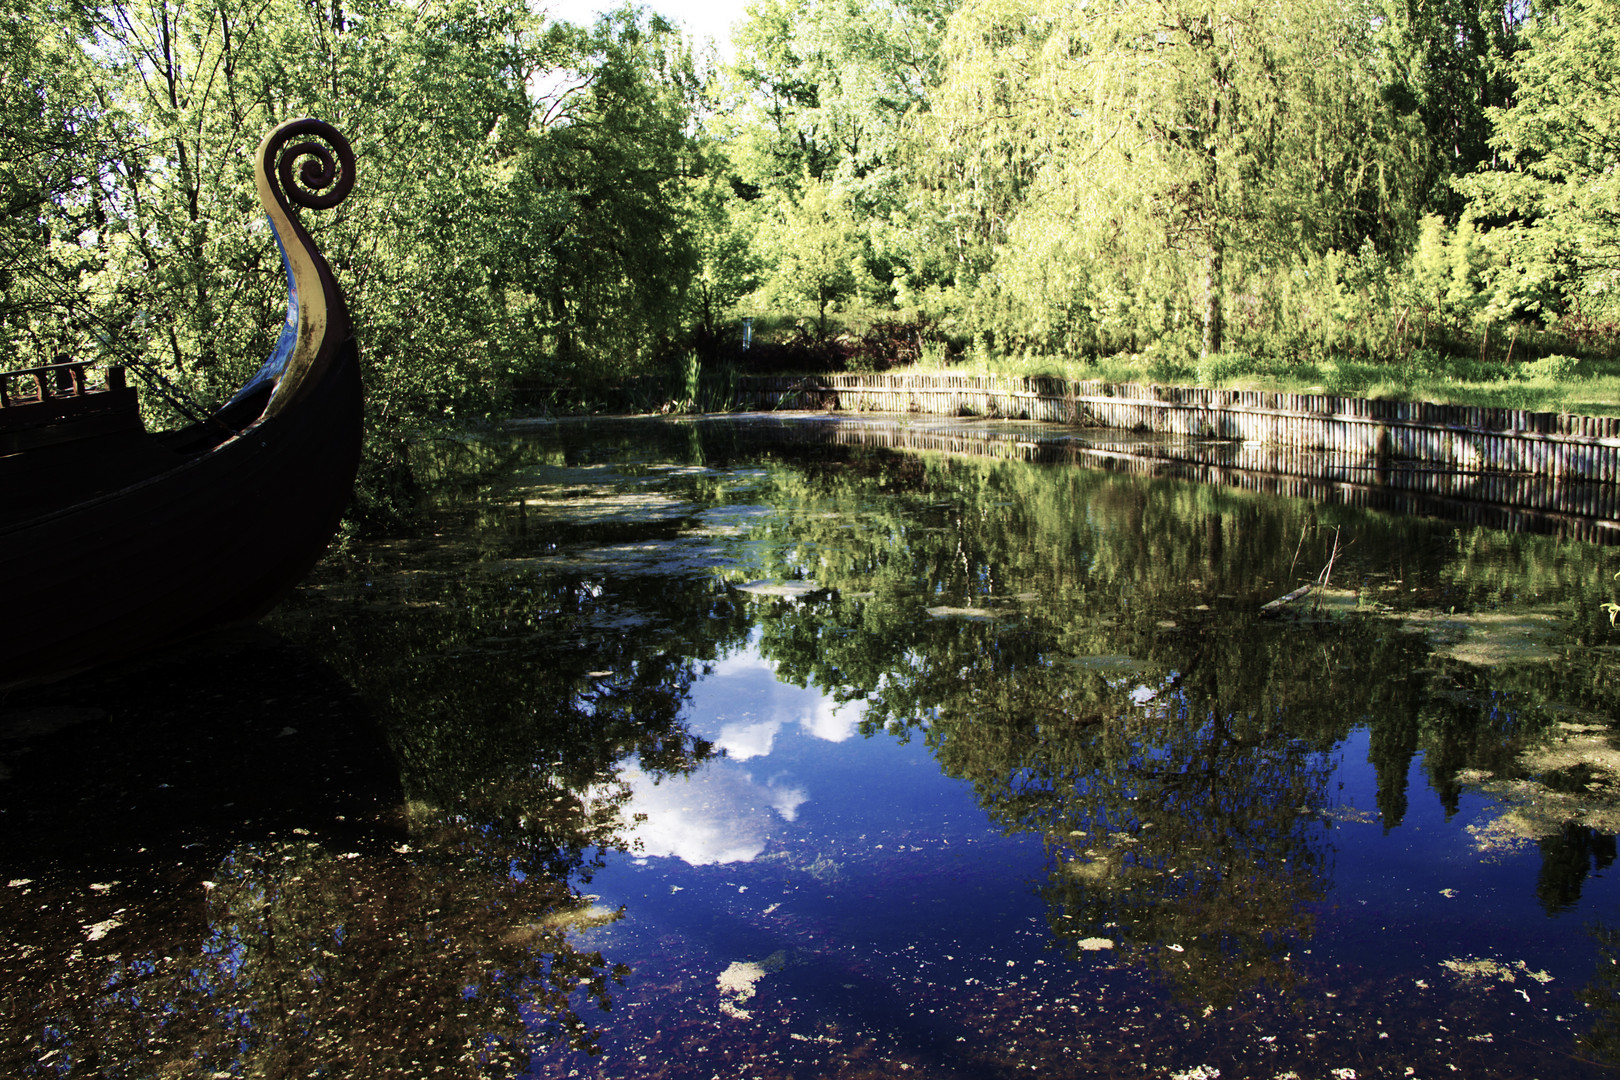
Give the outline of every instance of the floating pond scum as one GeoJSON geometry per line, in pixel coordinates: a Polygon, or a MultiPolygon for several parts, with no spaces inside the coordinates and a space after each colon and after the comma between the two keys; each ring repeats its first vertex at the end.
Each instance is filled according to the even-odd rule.
{"type": "Polygon", "coordinates": [[[1595,1078],[1620,1066],[1620,894],[1614,874],[1620,815],[1620,637],[1603,606],[1620,596],[1620,552],[1559,527],[1545,535],[1356,504],[1355,483],[1256,469],[1267,481],[1223,486],[1183,475],[1249,475],[1240,445],[1019,422],[774,416],[539,423],[424,449],[422,516],[409,531],[357,540],[275,614],[263,639],[75,683],[20,692],[0,703],[0,966],[10,993],[0,1014],[0,1075],[777,1078],[1595,1078]],[[1270,619],[1261,608],[1304,584],[1311,589],[1270,619]]]}

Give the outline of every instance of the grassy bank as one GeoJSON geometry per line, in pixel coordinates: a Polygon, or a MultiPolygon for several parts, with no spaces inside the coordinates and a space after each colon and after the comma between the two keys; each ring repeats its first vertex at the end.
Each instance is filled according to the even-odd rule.
{"type": "MultiPolygon", "coordinates": [[[[1620,361],[1583,359],[1554,355],[1523,362],[1484,361],[1420,352],[1403,361],[1380,363],[1346,360],[1305,363],[1223,354],[1193,362],[1169,363],[1150,355],[1128,354],[1074,361],[1051,358],[967,358],[963,363],[935,369],[960,373],[1061,376],[1066,378],[1338,395],[1391,400],[1420,401],[1596,415],[1620,415],[1620,361]]],[[[923,372],[919,366],[893,369],[923,372]]]]}
{"type": "Polygon", "coordinates": [[[952,341],[913,315],[885,312],[841,312],[822,338],[809,317],[777,314],[754,319],[752,347],[744,351],[739,323],[733,322],[717,335],[678,350],[627,384],[620,375],[516,388],[517,410],[533,414],[638,411],[688,412],[727,411],[735,407],[736,379],[741,376],[861,373],[1044,376],[1081,380],[1305,393],[1620,417],[1620,337],[1581,343],[1544,333],[1518,335],[1517,345],[1487,349],[1466,340],[1450,342],[1448,348],[1418,347],[1398,358],[1326,357],[1304,361],[1231,352],[1201,359],[1184,350],[1156,349],[1094,357],[1004,354],[974,342],[952,341]]]}
{"type": "Polygon", "coordinates": [[[724,364],[740,372],[789,373],[837,370],[1039,376],[1335,395],[1599,415],[1620,415],[1620,342],[1609,337],[1584,344],[1528,328],[1484,342],[1459,339],[1442,348],[1414,347],[1405,356],[1383,360],[1343,357],[1303,360],[1225,353],[1201,359],[1183,351],[1167,349],[1082,358],[1001,354],[978,343],[949,341],[925,324],[896,313],[841,312],[826,339],[815,342],[808,318],[781,315],[755,319],[755,350],[705,358],[705,370],[724,364]]]}

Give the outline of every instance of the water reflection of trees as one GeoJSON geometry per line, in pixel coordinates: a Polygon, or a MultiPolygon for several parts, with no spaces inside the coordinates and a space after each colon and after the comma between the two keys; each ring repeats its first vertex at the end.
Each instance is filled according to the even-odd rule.
{"type": "Polygon", "coordinates": [[[1155,965],[1189,999],[1221,1006],[1257,982],[1290,985],[1292,957],[1311,932],[1313,908],[1331,885],[1330,814],[1338,809],[1328,786],[1335,748],[1372,708],[1411,709],[1419,679],[1389,680],[1387,670],[1411,671],[1412,642],[1328,626],[1301,631],[1211,623],[1197,632],[1165,633],[1146,663],[1104,653],[1100,667],[1041,646],[1042,629],[1028,621],[987,631],[1001,640],[968,644],[961,625],[945,629],[947,647],[912,645],[932,662],[912,672],[907,699],[929,706],[911,725],[924,733],[946,772],[969,780],[991,819],[1007,830],[1043,836],[1049,852],[1049,878],[1040,886],[1054,938],[1078,954],[1103,942],[1155,965]]]}
{"type": "MultiPolygon", "coordinates": [[[[356,821],[332,830],[247,829],[193,870],[203,909],[156,917],[122,912],[106,927],[116,954],[85,959],[39,952],[27,968],[51,974],[56,989],[27,1014],[43,1036],[22,1061],[67,1067],[66,1074],[392,1075],[499,1076],[520,1073],[533,1047],[557,1040],[588,1050],[622,969],[575,942],[570,930],[606,917],[580,889],[606,849],[623,846],[618,810],[628,793],[616,776],[626,760],[652,776],[689,771],[711,751],[686,730],[680,711],[706,663],[746,635],[746,620],[726,588],[702,573],[637,579],[600,565],[558,569],[559,529],[535,527],[509,504],[489,504],[486,487],[457,485],[450,469],[419,535],[357,547],[275,617],[274,627],[321,656],[353,686],[393,752],[405,801],[394,826],[375,834],[356,821]]],[[[221,673],[221,690],[204,723],[287,690],[221,673]]],[[[662,542],[679,527],[667,522],[616,524],[614,536],[565,535],[566,542],[662,542]]],[[[351,690],[336,684],[324,690],[331,700],[361,709],[351,690]]],[[[276,724],[318,722],[287,713],[276,724]]]]}
{"type": "MultiPolygon", "coordinates": [[[[578,922],[603,917],[565,881],[520,869],[526,863],[547,863],[534,844],[508,845],[463,814],[425,813],[400,806],[398,778],[366,708],[336,675],[305,652],[268,639],[27,693],[7,700],[19,727],[43,732],[27,742],[26,764],[0,792],[8,825],[0,850],[10,887],[0,893],[0,975],[14,991],[0,1002],[0,1074],[71,1076],[509,1075],[520,1070],[535,1042],[560,1039],[588,1050],[594,1039],[592,1013],[608,1004],[615,968],[566,934],[578,922]]],[[[578,849],[558,814],[552,821],[559,850],[578,849]]]]}
{"type": "MultiPolygon", "coordinates": [[[[277,619],[288,632],[321,648],[376,707],[401,765],[403,785],[417,810],[474,826],[526,872],[544,872],[561,879],[588,878],[594,852],[618,842],[614,831],[626,793],[616,780],[621,763],[632,758],[651,776],[689,771],[712,751],[708,743],[689,734],[680,714],[705,665],[747,636],[747,616],[724,587],[705,574],[556,557],[560,546],[642,545],[666,542],[681,532],[681,518],[638,521],[632,516],[589,524],[532,521],[525,510],[524,487],[538,473],[626,455],[630,449],[607,440],[565,444],[536,443],[495,488],[442,483],[417,538],[374,547],[362,562],[332,564],[318,589],[304,590],[277,619]]],[[[671,451],[690,451],[683,432],[671,451]]]]}
{"type": "MultiPolygon", "coordinates": [[[[452,872],[438,876],[502,917],[500,934],[429,920],[442,948],[464,951],[482,941],[504,958],[482,967],[496,982],[483,991],[466,977],[443,982],[475,1012],[482,1002],[480,1062],[523,1061],[525,1048],[561,1036],[576,1046],[592,1046],[591,1027],[569,1005],[569,993],[606,1008],[612,971],[600,955],[575,952],[563,931],[586,901],[579,892],[607,850],[624,848],[622,808],[630,795],[619,774],[627,763],[654,777],[689,772],[713,752],[709,743],[688,732],[682,713],[693,685],[711,662],[747,638],[748,613],[711,574],[593,554],[606,547],[636,552],[673,541],[687,523],[680,515],[647,521],[619,515],[593,522],[536,519],[525,507],[526,491],[553,471],[624,457],[632,448],[610,443],[541,446],[495,489],[446,487],[425,515],[434,536],[376,549],[362,562],[332,566],[318,589],[306,590],[277,620],[286,631],[321,648],[375,706],[400,764],[418,856],[452,872]]],[[[713,497],[695,475],[673,497],[696,510],[713,497]]],[[[638,491],[645,487],[646,469],[631,464],[612,470],[638,491]]],[[[443,911],[462,910],[446,895],[443,911]]],[[[690,452],[684,434],[676,453],[690,452]]]]}
{"type": "MultiPolygon", "coordinates": [[[[1042,836],[1050,856],[1042,891],[1055,941],[1081,953],[1100,939],[1155,965],[1187,996],[1219,1005],[1260,980],[1282,985],[1332,877],[1330,755],[1355,726],[1367,726],[1382,824],[1394,829],[1408,812],[1407,776],[1418,753],[1449,812],[1467,769],[1512,770],[1517,747],[1539,737],[1562,702],[1613,712],[1613,686],[1561,663],[1493,670],[1433,658],[1425,641],[1370,615],[1275,626],[1247,614],[1321,567],[1331,523],[1352,542],[1335,575],[1431,590],[1453,602],[1504,602],[1518,591],[1563,600],[1583,589],[1585,554],[1524,549],[1514,556],[1537,575],[1495,572],[1485,586],[1447,569],[1491,555],[1445,529],[1341,511],[1325,522],[1303,503],[1090,473],[824,448],[766,451],[767,475],[746,498],[772,508],[750,526],[748,575],[812,579],[827,589],[797,600],[745,598],[716,574],[568,558],[569,546],[672,544],[702,508],[734,498],[718,474],[691,474],[662,485],[685,509],[660,519],[560,526],[535,520],[516,497],[490,499],[487,462],[518,466],[512,490],[544,473],[624,459],[722,463],[759,452],[731,434],[688,428],[651,451],[630,434],[604,443],[585,433],[474,454],[482,478],[462,485],[446,466],[423,532],[333,564],[274,623],[325,658],[361,693],[396,756],[409,809],[400,834],[365,842],[326,835],[237,835],[196,872],[210,881],[200,940],[163,926],[148,949],[137,936],[16,1012],[45,1035],[34,1056],[111,1076],[196,1067],[239,1075],[294,1075],[324,1065],[362,1075],[512,1073],[537,1039],[591,1045],[593,1008],[612,1001],[612,961],[574,946],[566,930],[594,914],[579,889],[604,849],[617,845],[623,761],[656,776],[691,770],[711,749],[685,729],[681,710],[705,666],[757,632],[781,677],[863,702],[866,728],[927,739],[945,771],[971,782],[988,815],[1005,829],[1042,836]],[[1413,550],[1442,554],[1439,571],[1410,565],[1413,550]]],[[[1546,839],[1539,892],[1549,912],[1569,906],[1588,873],[1613,861],[1613,839],[1586,829],[1546,839]]],[[[227,705],[270,693],[247,682],[221,692],[227,705]]],[[[618,470],[644,482],[658,462],[618,470]]]]}
{"type": "MultiPolygon", "coordinates": [[[[1187,997],[1219,1006],[1260,981],[1283,987],[1332,877],[1331,819],[1347,811],[1396,829],[1409,812],[1411,764],[1422,753],[1431,787],[1450,814],[1469,774],[1512,772],[1520,750],[1547,735],[1561,707],[1612,708],[1612,688],[1571,679],[1570,664],[1488,668],[1435,658],[1426,639],[1402,630],[1372,609],[1276,626],[1251,617],[1259,605],[1316,574],[1342,539],[1334,576],[1374,598],[1418,593],[1421,604],[1466,609],[1535,600],[1569,604],[1583,641],[1601,616],[1601,552],[1544,538],[1494,539],[1485,533],[1209,488],[1092,473],[838,448],[750,448],[734,428],[688,429],[675,453],[714,464],[758,453],[769,479],[752,497],[776,510],[753,524],[750,575],[814,581],[826,589],[799,599],[746,600],[780,677],[862,703],[867,730],[926,737],[946,772],[970,781],[987,813],[1006,830],[1039,834],[1049,848],[1049,876],[1040,886],[1055,940],[1080,953],[1104,940],[1154,965],[1187,997]],[[1337,808],[1328,784],[1335,748],[1362,726],[1377,779],[1376,807],[1337,808]]],[[[1597,835],[1548,838],[1540,891],[1550,911],[1570,902],[1589,866],[1603,867],[1613,841],[1597,835]]],[[[670,625],[710,627],[681,646],[690,656],[714,656],[744,633],[737,594],[698,590],[670,625]]],[[[580,590],[539,606],[567,626],[580,590]]],[[[691,481],[694,502],[727,498],[720,486],[691,481]]],[[[654,681],[667,688],[685,685],[676,671],[654,681]]]]}
{"type": "Polygon", "coordinates": [[[67,1075],[84,1075],[381,1076],[500,1076],[520,1071],[534,1043],[560,1037],[588,1050],[596,1037],[580,1006],[609,1006],[609,982],[621,975],[594,952],[578,949],[566,934],[579,902],[556,883],[494,879],[477,869],[449,864],[443,848],[399,859],[376,853],[334,852],[316,841],[296,839],[245,844],[227,853],[206,885],[205,930],[196,947],[110,956],[94,989],[49,1015],[36,1061],[69,1064],[67,1075]]]}
{"type": "Polygon", "coordinates": [[[1589,928],[1596,947],[1596,962],[1593,976],[1577,995],[1578,1000],[1588,1009],[1593,1017],[1592,1028],[1579,1038],[1577,1045],[1604,1065],[1620,1068],[1620,928],[1601,922],[1589,928]]]}
{"type": "MultiPolygon", "coordinates": [[[[1514,592],[1542,601],[1593,592],[1573,568],[1593,564],[1592,552],[1559,551],[1556,570],[1471,581],[1450,568],[1482,554],[1481,545],[1425,522],[1338,511],[1326,521],[1308,504],[1199,487],[1024,466],[848,450],[773,470],[770,502],[783,509],[759,558],[770,576],[814,579],[826,592],[763,608],[762,649],[785,678],[864,703],[867,731],[923,732],[947,772],[971,781],[985,810],[1006,829],[1043,835],[1052,857],[1043,886],[1054,936],[1080,951],[1104,938],[1156,964],[1189,996],[1219,1003],[1260,980],[1283,984],[1331,875],[1329,757],[1355,727],[1365,727],[1377,784],[1376,816],[1387,831],[1407,815],[1411,764],[1423,752],[1431,785],[1449,814],[1469,773],[1511,771],[1521,749],[1547,736],[1561,703],[1613,701],[1612,690],[1573,686],[1559,665],[1494,669],[1435,659],[1427,642],[1368,609],[1329,619],[1264,623],[1251,615],[1264,602],[1317,573],[1336,531],[1347,545],[1335,567],[1335,579],[1454,605],[1507,603],[1514,592]]],[[[1559,890],[1554,852],[1543,891],[1559,890]]]]}

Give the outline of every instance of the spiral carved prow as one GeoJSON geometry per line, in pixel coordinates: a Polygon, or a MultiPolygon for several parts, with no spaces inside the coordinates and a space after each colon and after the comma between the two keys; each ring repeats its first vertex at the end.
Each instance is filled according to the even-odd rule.
{"type": "Polygon", "coordinates": [[[337,206],[352,190],[355,179],[355,157],[347,139],[330,124],[310,117],[279,124],[261,143],[256,156],[256,180],[261,202],[279,241],[288,278],[289,305],[287,325],[264,374],[269,375],[273,364],[278,384],[264,415],[273,416],[297,397],[299,387],[353,332],[347,309],[330,269],[305,228],[292,216],[292,205],[320,211],[337,206]]]}
{"type": "Polygon", "coordinates": [[[259,151],[259,167],[274,174],[279,183],[276,192],[285,207],[287,200],[309,209],[329,209],[341,203],[352,189],[355,176],[355,157],[347,139],[335,128],[326,122],[310,118],[303,118],[282,123],[267,136],[259,151]],[[291,139],[314,134],[321,142],[306,140],[288,146],[291,139]]]}

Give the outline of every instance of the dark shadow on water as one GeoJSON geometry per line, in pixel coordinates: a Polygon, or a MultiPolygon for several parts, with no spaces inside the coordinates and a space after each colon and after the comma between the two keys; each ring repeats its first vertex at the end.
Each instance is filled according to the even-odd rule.
{"type": "Polygon", "coordinates": [[[303,829],[337,843],[399,843],[403,838],[397,814],[402,801],[398,772],[374,718],[357,693],[314,655],[256,628],[112,672],[12,693],[0,702],[0,763],[9,775],[0,786],[0,855],[12,877],[83,876],[97,881],[154,873],[172,881],[177,864],[210,867],[230,848],[303,829]]]}
{"type": "Polygon", "coordinates": [[[247,631],[114,672],[9,695],[0,706],[0,1063],[3,1076],[499,1076],[520,1070],[534,1047],[558,1038],[588,1050],[595,1036],[578,1013],[606,1003],[608,982],[623,976],[596,954],[576,951],[565,937],[587,906],[566,883],[541,875],[492,872],[489,851],[453,815],[412,813],[402,793],[400,770],[370,707],[318,654],[264,631],[247,631]]]}

